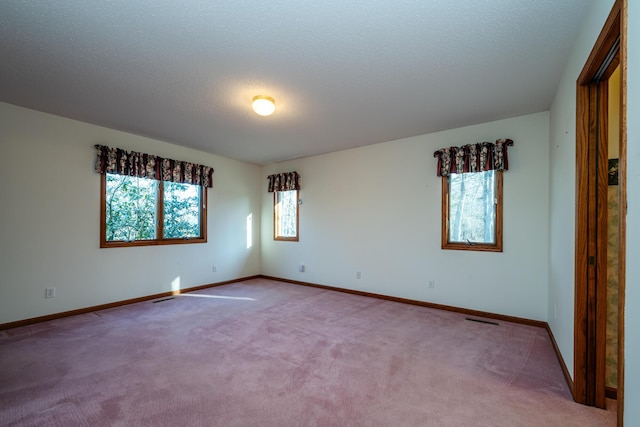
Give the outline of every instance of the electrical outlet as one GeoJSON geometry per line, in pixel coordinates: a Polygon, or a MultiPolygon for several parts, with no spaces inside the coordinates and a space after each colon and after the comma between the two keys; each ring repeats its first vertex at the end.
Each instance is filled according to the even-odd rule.
{"type": "Polygon", "coordinates": [[[554,319],[557,319],[557,305],[554,304],[554,319]]]}
{"type": "Polygon", "coordinates": [[[429,280],[428,284],[428,288],[432,289],[435,288],[435,281],[433,280],[429,280]]]}
{"type": "Polygon", "coordinates": [[[56,288],[54,287],[50,288],[45,288],[45,298],[55,298],[56,296],[56,288]]]}
{"type": "Polygon", "coordinates": [[[361,272],[356,272],[356,279],[361,279],[361,272]]]}
{"type": "Polygon", "coordinates": [[[301,265],[300,263],[298,271],[301,272],[301,273],[305,271],[305,267],[302,263],[301,265]]]}
{"type": "Polygon", "coordinates": [[[212,271],[213,273],[217,272],[217,268],[214,264],[212,267],[212,271]]]}

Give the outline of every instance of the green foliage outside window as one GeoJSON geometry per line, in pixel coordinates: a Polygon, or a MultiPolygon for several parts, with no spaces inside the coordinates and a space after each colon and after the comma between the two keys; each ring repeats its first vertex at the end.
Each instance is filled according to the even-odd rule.
{"type": "Polygon", "coordinates": [[[156,238],[156,223],[157,181],[114,174],[107,174],[106,207],[106,241],[123,241],[150,240],[156,238]]]}
{"type": "Polygon", "coordinates": [[[161,211],[164,217],[161,229],[161,236],[166,239],[177,238],[200,238],[200,205],[200,187],[195,185],[164,182],[128,176],[112,174],[107,174],[105,199],[106,209],[106,241],[127,241],[154,240],[158,238],[158,215],[159,191],[163,192],[163,205],[161,211]]]}
{"type": "Polygon", "coordinates": [[[165,238],[185,238],[198,237],[200,233],[200,220],[199,216],[200,198],[200,194],[199,187],[193,185],[168,182],[164,182],[164,223],[163,232],[165,238]]]}

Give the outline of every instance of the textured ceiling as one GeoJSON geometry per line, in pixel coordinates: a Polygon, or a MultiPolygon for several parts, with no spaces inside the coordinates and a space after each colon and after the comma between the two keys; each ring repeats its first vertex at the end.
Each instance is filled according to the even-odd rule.
{"type": "Polygon", "coordinates": [[[0,101],[150,137],[244,161],[260,164],[334,151],[545,110],[549,109],[569,52],[591,0],[392,0],[259,1],[255,0],[1,0],[0,5],[0,101]],[[275,98],[277,109],[272,117],[259,117],[249,108],[253,95],[266,94],[275,98]]]}

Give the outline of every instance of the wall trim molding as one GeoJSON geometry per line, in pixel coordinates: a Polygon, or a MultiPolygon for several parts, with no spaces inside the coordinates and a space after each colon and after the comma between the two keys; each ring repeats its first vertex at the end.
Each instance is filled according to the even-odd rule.
{"type": "Polygon", "coordinates": [[[47,321],[59,319],[66,317],[107,309],[156,299],[169,297],[177,294],[191,292],[213,287],[255,279],[262,277],[259,275],[255,275],[236,279],[208,284],[182,289],[178,291],[171,291],[155,294],[104,304],[93,306],[67,311],[36,317],[0,324],[0,331],[20,327],[26,326],[47,321]]]}
{"type": "MultiPolygon", "coordinates": [[[[43,322],[86,313],[162,298],[168,297],[182,293],[192,292],[208,288],[255,279],[265,279],[352,294],[425,307],[455,312],[468,315],[493,319],[544,328],[549,332],[557,354],[560,355],[556,344],[547,322],[534,320],[513,316],[503,315],[482,311],[462,308],[416,300],[337,287],[258,274],[256,275],[181,289],[177,291],[170,291],[119,301],[41,316],[0,324],[0,330],[4,330],[43,322]]],[[[562,368],[566,370],[564,363],[562,368]]]]}
{"type": "Polygon", "coordinates": [[[404,298],[349,289],[330,286],[288,279],[279,278],[270,276],[260,275],[261,278],[289,283],[335,291],[387,300],[397,302],[431,308],[460,313],[468,315],[482,317],[532,326],[546,328],[547,322],[512,316],[496,314],[488,312],[462,308],[451,306],[404,298]]]}
{"type": "Polygon", "coordinates": [[[546,328],[558,360],[560,364],[561,368],[570,392],[575,401],[574,390],[574,383],[560,350],[553,333],[548,323],[544,323],[546,324],[546,328]]]}

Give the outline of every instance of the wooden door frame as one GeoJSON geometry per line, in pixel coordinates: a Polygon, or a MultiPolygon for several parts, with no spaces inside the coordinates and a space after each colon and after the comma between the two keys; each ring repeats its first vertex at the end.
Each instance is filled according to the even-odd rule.
{"type": "Polygon", "coordinates": [[[606,251],[598,250],[607,239],[606,195],[607,189],[607,107],[608,79],[619,63],[621,67],[621,86],[619,184],[618,189],[620,197],[619,306],[618,415],[621,426],[624,394],[624,318],[625,257],[626,158],[626,12],[627,0],[617,0],[591,52],[577,81],[576,92],[576,205],[575,280],[574,382],[573,395],[576,402],[605,408],[604,370],[605,366],[606,286],[597,286],[606,282],[606,251]],[[619,50],[615,58],[611,58],[610,53],[618,42],[619,50]]]}

